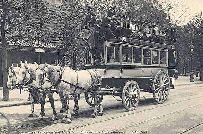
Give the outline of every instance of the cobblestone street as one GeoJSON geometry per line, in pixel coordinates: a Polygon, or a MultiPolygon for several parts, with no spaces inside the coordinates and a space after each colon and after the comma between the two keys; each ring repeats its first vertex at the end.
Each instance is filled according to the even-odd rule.
{"type": "MultiPolygon", "coordinates": [[[[147,93],[142,93],[141,95],[142,97],[138,107],[136,110],[128,112],[124,109],[120,101],[116,101],[113,97],[109,96],[105,96],[102,104],[104,105],[104,115],[96,118],[92,118],[91,114],[94,110],[88,106],[84,99],[81,99],[79,103],[80,109],[80,114],[78,118],[73,117],[73,120],[71,124],[65,124],[60,122],[60,119],[57,123],[50,120],[52,112],[51,108],[49,103],[46,104],[46,116],[43,120],[37,117],[32,118],[28,118],[30,111],[30,105],[24,105],[8,107],[4,107],[0,108],[0,112],[4,114],[11,124],[11,130],[15,133],[19,132],[22,133],[34,132],[38,133],[39,132],[44,133],[48,132],[85,133],[105,133],[109,132],[132,133],[145,133],[160,134],[164,133],[168,134],[181,133],[198,133],[202,132],[203,126],[202,127],[203,117],[203,85],[201,82],[189,83],[185,83],[181,80],[187,79],[184,77],[180,77],[176,82],[176,88],[171,90],[170,97],[168,101],[163,104],[157,105],[153,100],[151,94],[147,93]]],[[[7,124],[5,118],[1,117],[0,121],[2,126],[7,124]]],[[[35,112],[38,116],[40,112],[40,106],[36,105],[35,112]]],[[[58,113],[61,106],[59,101],[56,101],[56,105],[58,113]]],[[[16,100],[12,102],[11,100],[10,105],[19,102],[16,100]]],[[[25,94],[24,98],[20,99],[20,101],[28,99],[25,94]]],[[[73,107],[73,102],[70,101],[72,109],[73,107]]],[[[7,102],[3,105],[5,106],[9,102],[7,102]]]]}

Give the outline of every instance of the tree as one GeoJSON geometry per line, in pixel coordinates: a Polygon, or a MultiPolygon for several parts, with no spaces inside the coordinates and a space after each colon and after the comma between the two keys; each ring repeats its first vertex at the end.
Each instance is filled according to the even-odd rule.
{"type": "Polygon", "coordinates": [[[9,100],[9,91],[7,87],[7,77],[8,67],[7,62],[8,58],[7,53],[7,48],[12,46],[9,45],[13,44],[21,46],[26,45],[22,43],[24,43],[28,44],[29,43],[32,47],[36,40],[37,41],[43,41],[44,34],[45,35],[47,35],[48,28],[45,24],[44,18],[46,17],[47,6],[45,2],[41,0],[34,1],[28,0],[10,0],[12,1],[5,0],[1,0],[0,4],[1,22],[1,33],[2,55],[2,61],[3,83],[3,100],[9,100]]]}
{"type": "Polygon", "coordinates": [[[1,36],[2,52],[2,64],[3,80],[3,100],[7,101],[8,99],[9,101],[9,92],[7,86],[7,75],[8,77],[7,69],[8,71],[7,66],[7,47],[6,32],[6,23],[8,11],[8,1],[6,0],[2,0],[1,3],[1,30],[1,36]]]}
{"type": "Polygon", "coordinates": [[[114,38],[119,39],[124,36],[129,38],[133,36],[130,27],[131,24],[134,24],[137,28],[136,33],[140,32],[142,37],[148,33],[151,35],[145,39],[156,42],[160,42],[169,44],[170,42],[166,40],[167,36],[165,35],[170,35],[170,24],[167,18],[167,13],[165,13],[163,9],[156,0],[155,1],[131,0],[125,1],[119,0],[109,1],[109,2],[101,0],[97,0],[93,1],[87,2],[83,5],[85,6],[84,11],[86,14],[85,24],[88,28],[89,32],[91,35],[88,41],[91,46],[92,51],[94,57],[98,57],[103,49],[103,45],[104,41],[114,38]]]}

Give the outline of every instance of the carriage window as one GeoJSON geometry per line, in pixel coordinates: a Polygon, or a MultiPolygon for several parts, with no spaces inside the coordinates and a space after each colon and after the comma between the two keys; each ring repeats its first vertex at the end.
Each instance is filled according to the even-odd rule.
{"type": "Polygon", "coordinates": [[[115,60],[114,55],[114,47],[107,47],[107,63],[114,63],[114,58],[115,60]]]}
{"type": "Polygon", "coordinates": [[[115,62],[119,62],[119,53],[120,51],[119,46],[115,46],[114,49],[115,62]]]}
{"type": "Polygon", "coordinates": [[[158,64],[159,62],[158,63],[159,59],[159,55],[158,50],[153,50],[152,53],[152,64],[158,64]]]}
{"type": "Polygon", "coordinates": [[[91,54],[89,50],[87,50],[86,53],[85,57],[86,55],[86,64],[91,64],[91,54]]]}
{"type": "Polygon", "coordinates": [[[141,63],[142,53],[142,52],[141,48],[133,48],[133,62],[136,63],[141,63]]]}
{"type": "Polygon", "coordinates": [[[160,64],[166,64],[166,52],[165,51],[161,51],[160,54],[160,64]]]}
{"type": "Polygon", "coordinates": [[[130,62],[131,64],[132,60],[132,47],[127,46],[123,46],[122,53],[122,61],[125,62],[129,63],[130,62]]]}
{"type": "Polygon", "coordinates": [[[116,47],[107,47],[107,63],[112,63],[119,62],[119,46],[114,46],[116,47]]]}
{"type": "Polygon", "coordinates": [[[144,55],[143,59],[143,63],[146,65],[151,65],[151,50],[149,49],[144,49],[143,52],[143,57],[144,55]]]}
{"type": "Polygon", "coordinates": [[[176,58],[176,51],[174,50],[169,50],[168,54],[169,56],[168,62],[170,67],[175,67],[176,65],[176,61],[177,63],[176,58]]]}

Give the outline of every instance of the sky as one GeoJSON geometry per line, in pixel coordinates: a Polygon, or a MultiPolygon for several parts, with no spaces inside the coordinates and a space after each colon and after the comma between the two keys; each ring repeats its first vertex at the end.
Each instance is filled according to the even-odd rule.
{"type": "Polygon", "coordinates": [[[195,15],[196,15],[202,11],[203,13],[203,0],[159,0],[160,3],[164,5],[165,8],[170,2],[173,8],[172,8],[169,13],[173,22],[175,22],[179,25],[183,25],[190,21],[195,15]]]}

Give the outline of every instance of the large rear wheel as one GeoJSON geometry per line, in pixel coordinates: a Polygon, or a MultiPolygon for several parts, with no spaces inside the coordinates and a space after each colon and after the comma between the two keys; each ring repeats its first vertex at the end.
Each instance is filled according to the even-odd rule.
{"type": "Polygon", "coordinates": [[[158,72],[155,77],[153,81],[153,91],[154,91],[153,93],[155,101],[159,104],[161,104],[165,102],[168,98],[170,89],[170,79],[167,72],[163,70],[162,70],[158,72]]]}

